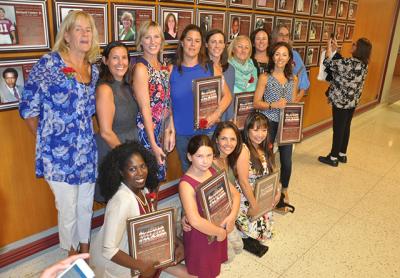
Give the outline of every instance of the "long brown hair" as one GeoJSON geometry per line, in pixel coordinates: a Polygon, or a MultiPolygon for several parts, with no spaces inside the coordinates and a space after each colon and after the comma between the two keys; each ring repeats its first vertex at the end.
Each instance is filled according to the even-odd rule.
{"type": "Polygon", "coordinates": [[[366,38],[361,38],[357,40],[356,44],[356,48],[354,52],[352,54],[353,57],[358,59],[360,60],[366,65],[368,64],[369,60],[371,54],[372,46],[371,42],[366,38]]]}
{"type": "Polygon", "coordinates": [[[285,47],[288,49],[289,55],[289,59],[286,65],[285,64],[284,73],[285,77],[289,80],[293,78],[293,53],[292,48],[289,43],[283,42],[278,42],[271,46],[271,47],[270,53],[269,54],[268,71],[271,75],[273,71],[275,66],[275,61],[274,63],[273,57],[277,50],[281,47],[285,47]]]}

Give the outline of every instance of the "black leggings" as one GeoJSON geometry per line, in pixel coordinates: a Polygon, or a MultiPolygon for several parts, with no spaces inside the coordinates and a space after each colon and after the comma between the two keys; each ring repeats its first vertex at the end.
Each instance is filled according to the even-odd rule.
{"type": "Polygon", "coordinates": [[[356,108],[348,109],[343,109],[332,106],[333,128],[333,135],[332,146],[330,156],[334,157],[338,157],[339,152],[346,154],[350,135],[350,129],[351,123],[355,109],[356,108]]]}

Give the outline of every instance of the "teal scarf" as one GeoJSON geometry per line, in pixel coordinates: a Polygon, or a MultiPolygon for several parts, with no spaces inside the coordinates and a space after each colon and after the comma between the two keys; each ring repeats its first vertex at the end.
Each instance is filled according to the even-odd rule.
{"type": "Polygon", "coordinates": [[[239,88],[242,91],[247,91],[248,88],[253,86],[255,82],[257,82],[256,69],[251,59],[248,59],[243,65],[234,58],[230,58],[229,62],[235,69],[235,87],[239,88]]]}

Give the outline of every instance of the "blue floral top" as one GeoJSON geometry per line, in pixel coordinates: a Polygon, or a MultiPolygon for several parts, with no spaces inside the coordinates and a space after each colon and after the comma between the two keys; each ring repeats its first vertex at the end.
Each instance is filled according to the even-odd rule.
{"type": "Polygon", "coordinates": [[[43,56],[32,69],[24,89],[19,107],[20,115],[24,118],[38,117],[38,124],[36,138],[36,175],[51,181],[65,182],[74,185],[78,185],[89,182],[95,182],[97,174],[97,150],[93,132],[92,117],[95,112],[95,87],[99,75],[97,67],[92,64],[91,71],[91,84],[78,83],[73,74],[66,74],[62,71],[67,67],[58,52],[52,52],[43,56]]]}

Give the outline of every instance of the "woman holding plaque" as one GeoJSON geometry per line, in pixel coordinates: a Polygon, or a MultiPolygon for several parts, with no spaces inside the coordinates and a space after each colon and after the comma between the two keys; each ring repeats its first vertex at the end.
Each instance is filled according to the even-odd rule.
{"type": "MultiPolygon", "coordinates": [[[[291,46],[285,42],[278,42],[273,45],[270,53],[268,74],[264,75],[260,75],[256,91],[254,97],[254,107],[264,114],[268,119],[270,124],[268,129],[269,137],[273,144],[277,134],[280,118],[280,110],[286,107],[286,103],[292,102],[296,99],[298,82],[297,77],[293,73],[293,54],[291,46]]],[[[289,204],[288,189],[292,166],[292,144],[286,144],[278,147],[280,156],[281,167],[280,172],[280,181],[282,185],[282,190],[285,195],[285,201],[289,204]]]]}
{"type": "MultiPolygon", "coordinates": [[[[133,96],[131,88],[126,81],[126,76],[128,72],[129,60],[128,49],[123,43],[114,41],[108,44],[105,48],[102,55],[102,62],[100,68],[100,75],[96,90],[96,112],[99,128],[99,132],[96,136],[96,141],[98,149],[98,161],[101,162],[104,157],[109,151],[127,140],[132,140],[137,139],[137,131],[135,123],[138,110],[137,102],[133,96]]],[[[104,202],[104,198],[100,195],[100,190],[96,183],[95,194],[95,200],[98,202],[104,202]]]]}
{"type": "MultiPolygon", "coordinates": [[[[158,188],[157,171],[157,164],[154,156],[138,142],[132,141],[118,146],[108,153],[99,168],[99,177],[97,183],[99,184],[101,191],[107,202],[104,219],[104,223],[93,240],[90,252],[90,259],[95,271],[96,277],[114,277],[116,278],[131,277],[131,270],[139,270],[142,277],[153,277],[158,271],[154,268],[155,263],[135,259],[129,255],[128,239],[126,221],[133,217],[151,212],[155,207],[155,199],[151,196],[150,192],[157,193],[158,188]]],[[[181,277],[185,272],[185,267],[178,265],[165,270],[176,276],[181,277]]],[[[182,254],[178,254],[176,249],[175,253],[178,260],[182,259],[182,254]]]]}
{"type": "Polygon", "coordinates": [[[258,75],[262,74],[267,72],[269,58],[268,55],[269,39],[269,35],[265,29],[261,28],[254,30],[250,35],[250,39],[252,43],[252,53],[251,57],[254,65],[256,66],[258,75]]]}
{"type": "Polygon", "coordinates": [[[252,52],[252,45],[250,39],[246,36],[240,35],[234,39],[231,43],[228,48],[229,63],[235,68],[235,74],[234,93],[247,92],[253,92],[255,91],[258,78],[257,69],[254,65],[251,58],[252,52]]]}
{"type": "Polygon", "coordinates": [[[196,188],[208,179],[215,175],[216,171],[212,166],[214,154],[212,144],[210,138],[206,135],[196,135],[189,140],[187,152],[187,156],[191,164],[188,170],[183,176],[179,184],[179,193],[185,214],[188,221],[192,228],[190,231],[184,231],[185,264],[189,274],[199,277],[217,277],[220,273],[220,265],[227,260],[227,243],[226,238],[229,233],[233,231],[239,207],[239,194],[235,188],[230,183],[229,188],[232,198],[232,208],[230,213],[222,222],[220,226],[217,226],[206,219],[202,215],[202,210],[200,202],[196,197],[196,188]],[[212,236],[217,238],[211,243],[209,243],[208,236],[212,236]]]}
{"type": "Polygon", "coordinates": [[[333,135],[331,151],[327,156],[321,156],[317,159],[322,163],[335,167],[337,167],[339,162],[343,163],[347,163],[347,150],[350,134],[350,128],[352,119],[355,109],[359,102],[368,69],[368,64],[371,52],[372,46],[369,40],[365,38],[360,38],[352,46],[352,58],[344,58],[334,59],[332,54],[337,48],[337,44],[336,40],[330,39],[327,46],[326,57],[323,63],[330,74],[332,78],[330,82],[330,86],[328,92],[328,101],[332,106],[333,128],[333,135]]]}
{"type": "Polygon", "coordinates": [[[25,119],[30,129],[36,138],[36,175],[44,178],[49,185],[55,197],[55,201],[58,212],[58,225],[60,241],[60,247],[69,251],[69,255],[79,252],[88,252],[89,246],[90,230],[95,182],[97,173],[97,151],[92,122],[92,117],[95,112],[95,89],[99,74],[97,67],[93,64],[99,55],[98,34],[92,16],[82,11],[71,11],[61,24],[52,52],[43,56],[31,70],[23,92],[19,108],[21,116],[25,119]]]}
{"type": "MultiPolygon", "coordinates": [[[[231,95],[225,82],[223,83],[221,95],[222,96],[217,109],[205,118],[199,121],[199,129],[195,129],[194,124],[195,123],[194,114],[195,109],[194,94],[192,88],[192,82],[197,79],[211,77],[213,76],[211,70],[207,67],[205,53],[203,37],[200,29],[197,25],[189,24],[183,31],[178,44],[176,64],[172,66],[170,78],[170,84],[174,125],[176,132],[176,144],[183,171],[187,170],[189,166],[186,156],[187,145],[191,137],[196,134],[211,134],[213,130],[213,126],[219,121],[222,115],[229,105],[231,101],[231,95]]],[[[214,75],[220,75],[218,69],[214,68],[214,75]]]]}
{"type": "MultiPolygon", "coordinates": [[[[233,66],[228,63],[228,56],[226,48],[226,39],[224,34],[221,30],[213,29],[206,34],[206,54],[209,60],[208,65],[211,70],[216,69],[217,71],[217,75],[223,74],[224,80],[226,83],[231,93],[234,89],[235,77],[235,70],[233,66]]],[[[221,120],[229,120],[233,118],[233,101],[222,117],[221,120]]]]}
{"type": "Polygon", "coordinates": [[[166,154],[172,151],[175,145],[175,131],[172,118],[168,67],[160,62],[160,53],[163,47],[164,39],[161,28],[157,23],[150,21],[143,22],[138,30],[137,45],[138,51],[143,51],[143,56],[137,59],[133,72],[132,87],[140,109],[136,121],[138,132],[139,140],[145,147],[153,152],[156,157],[159,166],[158,175],[159,181],[165,180],[166,174],[166,154]]]}

